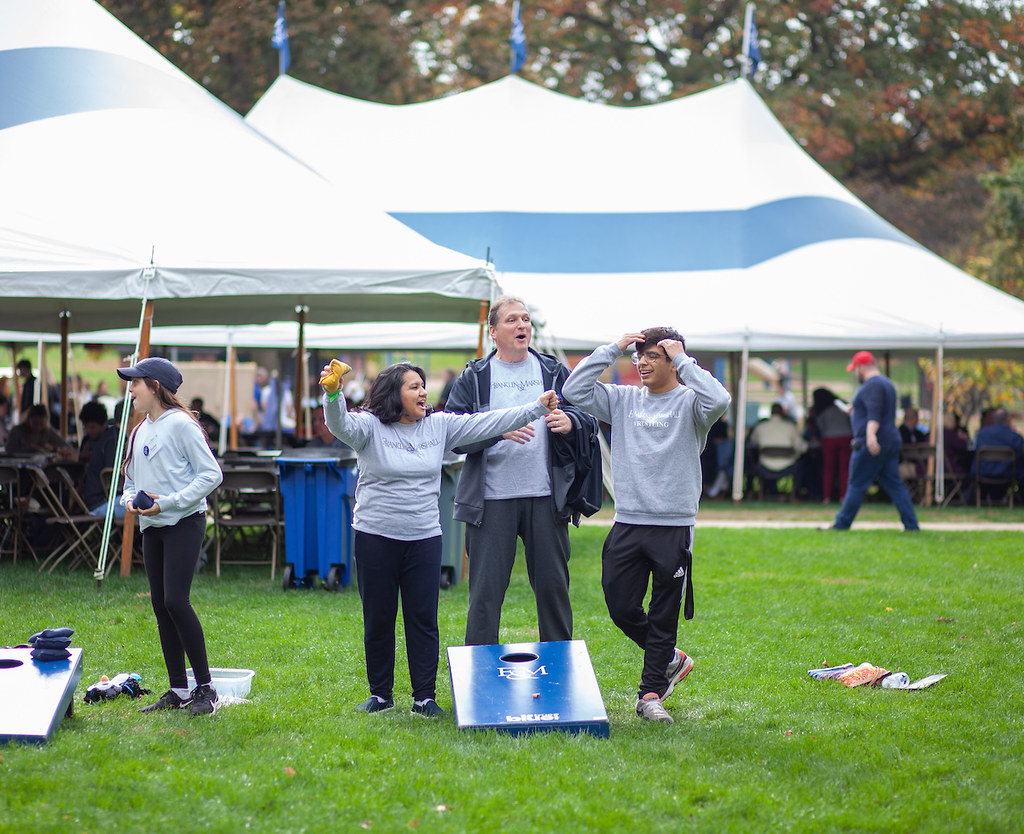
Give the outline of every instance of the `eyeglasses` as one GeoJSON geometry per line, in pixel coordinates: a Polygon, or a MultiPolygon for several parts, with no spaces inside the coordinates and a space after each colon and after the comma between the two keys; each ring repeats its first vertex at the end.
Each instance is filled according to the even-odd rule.
{"type": "Polygon", "coordinates": [[[659,352],[655,351],[649,351],[642,354],[638,352],[633,352],[631,355],[631,360],[634,365],[639,365],[641,358],[645,358],[650,362],[655,362],[660,359],[667,358],[659,352]]]}

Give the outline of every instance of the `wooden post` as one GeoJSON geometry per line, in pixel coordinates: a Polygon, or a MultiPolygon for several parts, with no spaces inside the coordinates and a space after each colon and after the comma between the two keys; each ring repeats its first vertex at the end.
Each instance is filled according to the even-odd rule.
{"type": "Polygon", "coordinates": [[[12,391],[12,399],[13,407],[9,412],[13,426],[21,422],[21,413],[22,409],[21,400],[22,382],[19,378],[17,372],[17,343],[10,343],[11,359],[13,372],[12,391]]]}
{"type": "MultiPolygon", "coordinates": [[[[125,512],[120,563],[120,574],[123,578],[131,574],[135,527],[135,512],[125,512]]],[[[153,300],[147,300],[144,313],[139,345],[139,352],[136,362],[148,357],[150,348],[150,338],[153,315],[153,300]]],[[[140,421],[133,408],[130,414],[122,414],[122,419],[128,421],[128,428],[129,436],[134,425],[140,421]]],[[[114,473],[115,480],[118,473],[114,473]]]]}
{"type": "Polygon", "coordinates": [[[483,357],[484,334],[487,321],[488,305],[487,301],[481,300],[480,304],[479,319],[479,329],[477,353],[477,358],[483,357]]]}
{"type": "Polygon", "coordinates": [[[229,398],[230,420],[229,448],[233,451],[238,449],[237,401],[236,380],[236,350],[234,345],[230,345],[228,349],[229,398]]]}
{"type": "Polygon", "coordinates": [[[308,308],[303,305],[297,308],[299,330],[298,335],[298,350],[296,360],[296,370],[295,387],[293,393],[293,398],[295,418],[295,436],[297,440],[302,440],[305,436],[305,424],[303,410],[306,386],[306,369],[304,335],[304,330],[308,308]]]}
{"type": "Polygon", "coordinates": [[[63,438],[68,439],[69,422],[68,407],[69,403],[68,390],[69,383],[68,374],[69,326],[70,311],[62,311],[60,315],[61,355],[60,360],[61,376],[60,399],[60,420],[59,431],[63,438]]]}

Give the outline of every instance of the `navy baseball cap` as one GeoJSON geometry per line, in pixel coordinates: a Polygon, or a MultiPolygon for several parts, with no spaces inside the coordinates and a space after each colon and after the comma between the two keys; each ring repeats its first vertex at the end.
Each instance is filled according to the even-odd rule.
{"type": "Polygon", "coordinates": [[[160,357],[150,357],[140,361],[132,367],[117,369],[117,373],[120,378],[127,380],[134,378],[147,378],[155,380],[172,393],[176,393],[183,381],[182,376],[176,367],[167,359],[160,357]]]}

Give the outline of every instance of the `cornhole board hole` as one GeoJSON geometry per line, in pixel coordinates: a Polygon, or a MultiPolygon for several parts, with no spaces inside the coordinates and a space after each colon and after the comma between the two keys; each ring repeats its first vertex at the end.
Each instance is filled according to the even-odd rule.
{"type": "Polygon", "coordinates": [[[512,734],[546,731],[586,733],[605,738],[609,737],[609,721],[585,643],[579,640],[557,642],[501,644],[481,646],[455,646],[447,649],[452,686],[455,717],[458,729],[490,729],[512,734]]]}
{"type": "Polygon", "coordinates": [[[71,656],[68,660],[43,662],[32,660],[31,649],[0,649],[0,745],[10,742],[43,743],[51,740],[64,717],[71,714],[74,693],[82,674],[82,648],[68,648],[71,656]]]}

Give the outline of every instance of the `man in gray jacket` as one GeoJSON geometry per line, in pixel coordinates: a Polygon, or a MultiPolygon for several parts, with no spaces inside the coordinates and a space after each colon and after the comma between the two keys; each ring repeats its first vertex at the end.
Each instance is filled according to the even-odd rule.
{"type": "MultiPolygon", "coordinates": [[[[467,455],[456,492],[454,518],[466,523],[466,546],[469,559],[469,604],[466,633],[466,645],[490,645],[498,643],[500,615],[515,559],[518,538],[523,539],[528,576],[536,598],[540,642],[572,640],[573,623],[569,595],[569,556],[568,516],[559,517],[552,494],[552,475],[549,450],[549,433],[566,434],[572,430],[572,420],[559,408],[533,423],[493,440],[454,449],[467,455]]],[[[519,298],[501,297],[493,304],[488,317],[490,335],[496,346],[490,355],[469,363],[453,385],[445,409],[457,413],[471,413],[529,403],[545,390],[560,391],[569,371],[555,358],[531,349],[532,325],[529,311],[519,298]]]]}
{"type": "Polygon", "coordinates": [[[616,499],[614,524],[602,552],[602,585],[612,621],[644,650],[644,662],[636,707],[639,718],[673,723],[662,702],[693,666],[692,659],[675,647],[680,609],[685,595],[685,617],[693,617],[691,568],[694,525],[701,491],[700,457],[710,428],[730,405],[730,395],[718,381],[686,354],[682,335],[670,328],[652,328],[627,334],[614,343],[601,347],[577,365],[562,389],[567,399],[612,426],[612,467],[616,499]],[[604,384],[597,378],[632,345],[637,345],[633,358],[641,378],[642,387],[604,384]],[[648,612],[642,606],[650,582],[652,591],[648,612]]]}

